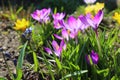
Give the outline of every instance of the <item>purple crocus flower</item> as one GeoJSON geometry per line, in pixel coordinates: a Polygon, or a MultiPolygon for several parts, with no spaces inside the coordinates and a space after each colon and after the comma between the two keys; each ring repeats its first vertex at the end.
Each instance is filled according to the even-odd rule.
{"type": "Polygon", "coordinates": [[[63,13],[57,13],[52,15],[54,20],[62,20],[65,16],[65,14],[63,13]]]}
{"type": "Polygon", "coordinates": [[[67,20],[67,22],[64,22],[63,20],[59,22],[59,25],[62,26],[63,30],[62,28],[62,33],[63,37],[67,39],[68,41],[69,39],[69,37],[74,39],[75,37],[76,39],[76,35],[77,36],[80,29],[81,24],[82,25],[79,19],[77,19],[73,16],[70,16],[67,20]]]}
{"type": "Polygon", "coordinates": [[[99,59],[99,57],[97,53],[96,52],[95,53],[93,49],[90,54],[91,55],[86,55],[86,59],[89,64],[97,64],[99,59]]]}
{"type": "Polygon", "coordinates": [[[91,14],[88,13],[86,16],[89,24],[91,25],[94,30],[96,30],[101,22],[103,18],[103,10],[99,10],[98,13],[93,17],[95,18],[91,18],[91,14]]]}
{"type": "Polygon", "coordinates": [[[85,0],[83,1],[87,4],[92,4],[96,2],[96,0],[85,0]]]}
{"type": "Polygon", "coordinates": [[[93,17],[95,18],[91,18],[91,14],[87,13],[89,14],[86,15],[87,21],[90,25],[95,31],[96,33],[98,28],[98,27],[101,22],[103,18],[103,10],[99,10],[98,13],[93,17]]]}
{"type": "Polygon", "coordinates": [[[91,26],[94,30],[96,33],[96,35],[98,35],[97,32],[98,27],[101,22],[103,18],[103,10],[99,10],[98,12],[92,19],[91,15],[92,16],[89,12],[86,16],[79,17],[79,18],[84,25],[83,29],[84,28],[87,28],[89,26],[91,26]],[[85,27],[85,26],[86,26],[87,27],[85,27]]]}
{"type": "MultiPolygon", "coordinates": [[[[66,45],[63,39],[60,43],[60,45],[58,45],[58,44],[54,39],[52,42],[53,52],[54,52],[56,56],[60,57],[61,53],[63,49],[66,49],[66,45]]],[[[49,53],[50,54],[52,54],[52,52],[50,48],[45,48],[45,51],[49,53]]]]}
{"type": "Polygon", "coordinates": [[[70,16],[67,21],[67,25],[66,23],[63,23],[65,29],[67,29],[68,33],[71,38],[75,38],[78,34],[78,32],[80,29],[81,24],[79,23],[79,19],[74,18],[76,17],[70,16]]]}
{"type": "Polygon", "coordinates": [[[94,64],[97,64],[99,59],[99,57],[97,53],[95,52],[93,51],[95,50],[92,50],[90,55],[94,64]]]}
{"type": "Polygon", "coordinates": [[[54,20],[53,22],[54,26],[54,28],[59,29],[63,27],[63,26],[60,25],[60,22],[64,20],[62,19],[66,16],[65,15],[64,13],[57,13],[52,15],[54,20]]]}
{"type": "Polygon", "coordinates": [[[49,8],[47,9],[45,8],[41,10],[37,10],[35,11],[31,14],[32,18],[42,23],[47,23],[48,22],[50,18],[49,17],[50,11],[51,13],[51,9],[49,8]]]}

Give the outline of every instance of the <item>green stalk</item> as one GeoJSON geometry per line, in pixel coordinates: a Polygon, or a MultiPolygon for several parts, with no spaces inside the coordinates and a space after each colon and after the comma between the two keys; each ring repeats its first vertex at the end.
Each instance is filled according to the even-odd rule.
{"type": "Polygon", "coordinates": [[[113,58],[115,71],[116,75],[115,73],[115,78],[117,78],[118,71],[117,62],[116,58],[117,58],[115,54],[114,54],[113,58]]]}
{"type": "Polygon", "coordinates": [[[97,71],[95,65],[94,64],[90,67],[92,67],[92,74],[93,80],[97,80],[97,71]]]}
{"type": "Polygon", "coordinates": [[[99,56],[102,57],[103,56],[102,53],[100,42],[98,36],[96,34],[96,39],[99,52],[99,56]]]}
{"type": "Polygon", "coordinates": [[[51,70],[51,66],[50,65],[43,52],[41,52],[43,57],[45,61],[45,63],[47,66],[47,67],[49,70],[52,80],[56,80],[54,78],[54,76],[51,70]]]}

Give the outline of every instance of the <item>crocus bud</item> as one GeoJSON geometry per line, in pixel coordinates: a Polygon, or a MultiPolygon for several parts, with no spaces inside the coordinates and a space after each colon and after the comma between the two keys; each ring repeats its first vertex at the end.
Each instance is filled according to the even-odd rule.
{"type": "Polygon", "coordinates": [[[95,64],[97,64],[99,59],[99,57],[97,53],[96,52],[95,53],[93,49],[90,54],[91,55],[86,55],[86,59],[87,61],[90,65],[95,64]]]}

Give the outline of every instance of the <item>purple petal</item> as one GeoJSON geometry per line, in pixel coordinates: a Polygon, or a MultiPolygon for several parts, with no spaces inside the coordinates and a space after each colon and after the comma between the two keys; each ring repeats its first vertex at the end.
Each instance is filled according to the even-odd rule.
{"type": "Polygon", "coordinates": [[[55,20],[62,20],[65,16],[65,14],[63,13],[57,13],[52,15],[55,20]]]}
{"type": "Polygon", "coordinates": [[[91,17],[92,15],[89,13],[85,16],[88,24],[89,25],[94,29],[96,29],[96,25],[94,21],[91,17]]]}
{"type": "Polygon", "coordinates": [[[59,23],[63,28],[68,29],[69,28],[68,24],[66,24],[64,20],[59,20],[59,23]]]}
{"type": "Polygon", "coordinates": [[[62,34],[63,38],[65,38],[68,42],[69,38],[69,34],[66,29],[62,29],[62,34]]]}
{"type": "Polygon", "coordinates": [[[57,35],[58,34],[54,34],[54,36],[58,39],[63,40],[63,38],[62,37],[57,35]]]}
{"type": "Polygon", "coordinates": [[[95,23],[97,26],[98,27],[101,22],[103,18],[103,11],[101,10],[100,9],[96,15],[95,15],[94,19],[93,19],[95,23]]]}
{"type": "Polygon", "coordinates": [[[55,55],[59,57],[60,57],[62,49],[63,48],[59,48],[59,49],[54,51],[55,55]]]}
{"type": "Polygon", "coordinates": [[[79,18],[78,19],[77,21],[79,26],[78,29],[79,31],[79,29],[83,31],[88,28],[89,25],[83,24],[79,18]]]}
{"type": "Polygon", "coordinates": [[[45,48],[45,50],[48,54],[52,54],[52,52],[50,48],[45,47],[44,50],[45,48]]]}
{"type": "Polygon", "coordinates": [[[71,32],[70,35],[70,36],[73,40],[78,34],[78,32],[71,32]]]}
{"type": "Polygon", "coordinates": [[[68,18],[68,22],[69,28],[67,29],[71,30],[76,27],[77,21],[73,16],[71,16],[68,18]]]}
{"type": "Polygon", "coordinates": [[[41,16],[42,20],[43,18],[48,16],[50,14],[51,10],[50,8],[47,9],[45,8],[41,10],[41,16]]]}
{"type": "Polygon", "coordinates": [[[48,16],[46,17],[44,17],[43,22],[47,23],[50,19],[48,16]]]}
{"type": "Polygon", "coordinates": [[[56,52],[59,48],[59,47],[58,43],[54,40],[52,42],[52,46],[56,52]]]}
{"type": "Polygon", "coordinates": [[[92,50],[90,55],[92,60],[94,64],[97,64],[99,59],[99,57],[97,53],[96,53],[92,50]]]}
{"type": "Polygon", "coordinates": [[[60,20],[55,20],[53,21],[54,27],[54,28],[59,29],[63,27],[62,21],[60,20]]]}
{"type": "Polygon", "coordinates": [[[31,14],[32,18],[38,21],[40,20],[40,15],[39,17],[40,13],[40,10],[37,10],[35,11],[31,14]]]}
{"type": "Polygon", "coordinates": [[[88,21],[89,19],[90,18],[82,15],[80,16],[79,17],[80,21],[85,25],[89,25],[90,24],[88,23],[93,23],[92,19],[90,22],[88,21]]]}
{"type": "Polygon", "coordinates": [[[60,48],[63,48],[65,50],[66,49],[66,45],[63,39],[60,44],[60,48]]]}

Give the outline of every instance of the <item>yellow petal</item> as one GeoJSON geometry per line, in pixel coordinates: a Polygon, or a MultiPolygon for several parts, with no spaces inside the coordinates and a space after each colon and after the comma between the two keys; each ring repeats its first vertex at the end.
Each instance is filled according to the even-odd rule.
{"type": "Polygon", "coordinates": [[[95,14],[96,13],[100,10],[104,8],[104,3],[99,3],[98,1],[95,5],[94,12],[95,10],[95,14]]]}
{"type": "Polygon", "coordinates": [[[88,5],[85,9],[85,13],[87,14],[88,13],[92,13],[94,10],[94,5],[88,5]]]}
{"type": "Polygon", "coordinates": [[[16,30],[20,30],[24,31],[29,25],[29,21],[27,21],[27,20],[23,18],[24,19],[20,20],[19,19],[16,21],[14,29],[16,30]]]}

